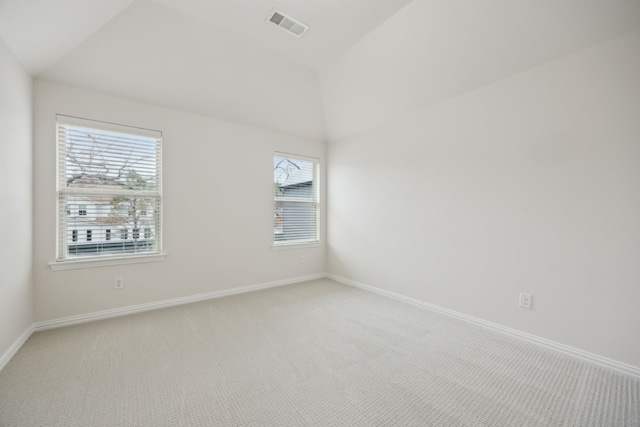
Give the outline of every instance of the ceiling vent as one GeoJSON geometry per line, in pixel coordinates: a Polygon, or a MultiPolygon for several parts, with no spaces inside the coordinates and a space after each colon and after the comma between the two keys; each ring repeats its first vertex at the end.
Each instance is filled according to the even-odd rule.
{"type": "Polygon", "coordinates": [[[297,37],[300,37],[308,30],[309,26],[274,8],[269,16],[267,20],[272,23],[277,25],[280,28],[297,37]]]}

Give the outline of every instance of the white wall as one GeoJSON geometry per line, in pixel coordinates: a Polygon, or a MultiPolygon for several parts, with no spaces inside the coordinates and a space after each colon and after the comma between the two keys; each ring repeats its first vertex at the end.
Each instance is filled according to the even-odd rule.
{"type": "Polygon", "coordinates": [[[4,42],[0,38],[0,235],[0,324],[0,358],[30,326],[33,320],[32,249],[32,147],[31,141],[32,79],[22,68],[4,42]]]}
{"type": "MultiPolygon", "coordinates": [[[[640,31],[590,48],[429,107],[422,108],[345,138],[330,141],[328,148],[328,272],[412,297],[640,367],[640,108],[640,31]],[[533,294],[533,311],[518,308],[517,300],[519,291],[533,294]]],[[[409,88],[422,83],[417,78],[398,81],[409,88]]]]}
{"type": "Polygon", "coordinates": [[[321,141],[300,138],[137,102],[89,91],[36,80],[34,103],[34,231],[35,321],[41,321],[161,300],[325,272],[324,247],[272,251],[272,157],[275,150],[320,158],[324,166],[325,144],[321,141]],[[63,114],[163,131],[164,211],[164,248],[168,255],[165,262],[61,271],[51,271],[47,264],[55,259],[55,114],[63,114]],[[124,290],[113,290],[113,280],[117,276],[124,277],[124,290]],[[301,255],[305,255],[305,264],[298,263],[301,255]]]}

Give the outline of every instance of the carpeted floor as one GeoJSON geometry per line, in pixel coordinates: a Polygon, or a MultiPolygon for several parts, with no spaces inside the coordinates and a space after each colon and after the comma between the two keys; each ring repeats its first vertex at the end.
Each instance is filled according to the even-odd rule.
{"type": "Polygon", "coordinates": [[[35,333],[0,374],[0,426],[463,426],[640,426],[640,381],[473,325],[327,280],[319,280],[112,319],[35,333]]]}

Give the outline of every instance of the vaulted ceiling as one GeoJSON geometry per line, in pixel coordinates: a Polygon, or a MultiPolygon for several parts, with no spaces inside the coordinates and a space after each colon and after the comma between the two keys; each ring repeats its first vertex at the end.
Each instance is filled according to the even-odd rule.
{"type": "MultiPolygon", "coordinates": [[[[362,77],[373,89],[381,84],[390,89],[384,69],[393,69],[400,80],[404,76],[416,80],[419,73],[428,77],[420,84],[419,93],[438,93],[435,98],[421,97],[417,104],[442,99],[565,54],[640,28],[640,0],[412,0],[0,0],[0,36],[34,77],[169,107],[318,139],[326,137],[327,119],[336,123],[349,116],[339,108],[347,104],[340,98],[358,85],[362,77]],[[311,26],[300,40],[268,22],[267,17],[274,6],[311,26]]],[[[369,94],[356,90],[352,95],[365,100],[369,94]]],[[[393,94],[379,100],[387,106],[393,94]]]]}
{"type": "MultiPolygon", "coordinates": [[[[267,51],[276,53],[311,68],[317,69],[342,52],[412,0],[333,0],[311,1],[289,0],[160,0],[149,1],[130,0],[0,0],[0,34],[29,71],[36,75],[47,69],[89,39],[120,14],[122,20],[137,13],[141,19],[122,29],[143,34],[154,23],[153,18],[164,5],[166,15],[179,20],[192,20],[194,25],[207,25],[225,34],[225,43],[232,44],[238,40],[253,43],[267,51]],[[311,26],[311,30],[300,40],[285,33],[266,21],[270,11],[276,7],[311,26]]],[[[184,48],[207,45],[211,40],[183,40],[184,48]]],[[[165,31],[170,32],[174,29],[167,26],[165,31]]]]}

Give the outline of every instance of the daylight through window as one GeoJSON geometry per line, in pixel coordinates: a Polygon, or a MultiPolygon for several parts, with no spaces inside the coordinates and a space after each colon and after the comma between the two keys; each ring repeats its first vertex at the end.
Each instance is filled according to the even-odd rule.
{"type": "Polygon", "coordinates": [[[314,243],[319,241],[319,229],[318,225],[319,217],[318,160],[276,153],[274,159],[274,245],[280,245],[314,243]]]}
{"type": "Polygon", "coordinates": [[[153,131],[58,115],[57,120],[57,154],[58,168],[57,191],[58,240],[57,261],[82,257],[97,257],[157,253],[161,252],[161,209],[162,205],[161,156],[161,132],[153,131]],[[112,239],[113,229],[120,230],[120,239],[112,239]],[[78,239],[78,232],[86,235],[86,239],[78,239]],[[143,237],[139,231],[142,227],[145,231],[143,237]]]}

